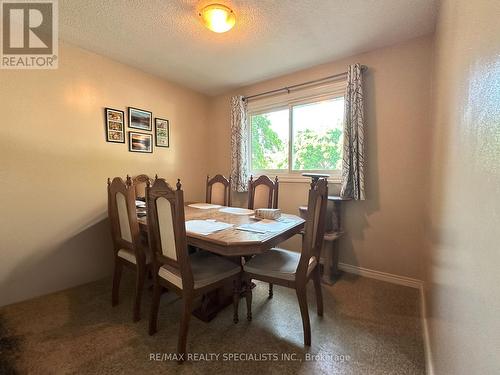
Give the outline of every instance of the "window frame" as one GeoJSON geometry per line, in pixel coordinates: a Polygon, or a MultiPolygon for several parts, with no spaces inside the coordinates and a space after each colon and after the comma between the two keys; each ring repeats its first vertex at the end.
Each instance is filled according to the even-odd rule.
{"type": "Polygon", "coordinates": [[[341,179],[342,170],[293,170],[293,107],[299,105],[309,104],[325,100],[332,100],[340,98],[345,98],[345,89],[346,83],[345,80],[323,85],[316,87],[298,91],[298,92],[287,94],[285,98],[281,96],[262,99],[254,102],[250,102],[248,106],[248,146],[247,159],[251,175],[267,175],[271,177],[277,176],[281,182],[310,182],[310,178],[302,176],[302,173],[321,173],[330,174],[329,182],[335,183],[339,183],[341,179]],[[252,162],[252,139],[251,134],[252,130],[251,121],[252,116],[285,109],[288,109],[289,113],[288,124],[289,141],[288,148],[288,169],[269,170],[271,169],[261,170],[253,169],[252,162]]]}

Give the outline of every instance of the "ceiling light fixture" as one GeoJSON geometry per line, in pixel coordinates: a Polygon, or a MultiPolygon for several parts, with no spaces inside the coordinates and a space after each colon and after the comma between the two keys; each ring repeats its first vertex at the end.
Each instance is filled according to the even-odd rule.
{"type": "Polygon", "coordinates": [[[228,7],[224,5],[220,4],[210,4],[201,9],[199,14],[205,26],[209,29],[217,33],[223,33],[228,31],[234,26],[235,22],[235,15],[233,11],[228,7]]]}

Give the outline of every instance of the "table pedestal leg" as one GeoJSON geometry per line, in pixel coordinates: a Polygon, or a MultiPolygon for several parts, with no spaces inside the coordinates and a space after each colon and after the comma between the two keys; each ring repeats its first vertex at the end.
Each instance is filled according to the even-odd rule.
{"type": "MultiPolygon", "coordinates": [[[[207,293],[202,296],[201,303],[198,308],[194,310],[192,314],[199,319],[205,322],[211,321],[217,314],[220,311],[226,307],[233,304],[233,284],[229,281],[228,284],[216,290],[207,293]]],[[[248,287],[252,289],[256,286],[253,282],[248,285],[248,281],[242,280],[240,287],[240,298],[244,298],[248,287]]]]}

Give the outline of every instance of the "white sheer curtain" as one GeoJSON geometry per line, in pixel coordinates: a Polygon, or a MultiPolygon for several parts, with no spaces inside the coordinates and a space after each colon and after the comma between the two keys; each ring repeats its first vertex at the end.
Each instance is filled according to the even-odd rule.
{"type": "Polygon", "coordinates": [[[365,200],[365,174],[364,176],[365,164],[364,135],[364,110],[362,80],[362,69],[360,64],[355,64],[348,67],[347,76],[347,84],[345,98],[345,109],[344,128],[342,177],[341,196],[347,198],[351,198],[357,200],[365,200]]]}
{"type": "Polygon", "coordinates": [[[244,192],[248,190],[248,139],[249,133],[247,119],[247,104],[243,97],[244,96],[235,96],[231,98],[231,167],[232,189],[238,192],[244,192]]]}

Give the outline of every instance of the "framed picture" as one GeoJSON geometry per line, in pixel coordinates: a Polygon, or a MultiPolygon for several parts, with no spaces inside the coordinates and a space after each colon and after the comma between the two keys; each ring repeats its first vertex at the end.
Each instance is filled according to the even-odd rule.
{"type": "Polygon", "coordinates": [[[125,143],[125,133],[124,116],[124,112],[119,110],[109,108],[105,108],[106,141],[114,143],[125,143]]]}
{"type": "Polygon", "coordinates": [[[159,118],[155,118],[155,134],[156,146],[159,147],[164,147],[168,148],[169,146],[169,121],[164,119],[159,118]]]}
{"type": "Polygon", "coordinates": [[[153,144],[152,134],[150,134],[128,131],[129,149],[130,153],[131,152],[152,153],[153,144]]]}
{"type": "Polygon", "coordinates": [[[152,131],[152,113],[148,111],[143,110],[131,107],[128,107],[128,124],[130,128],[138,129],[148,131],[152,131]]]}

